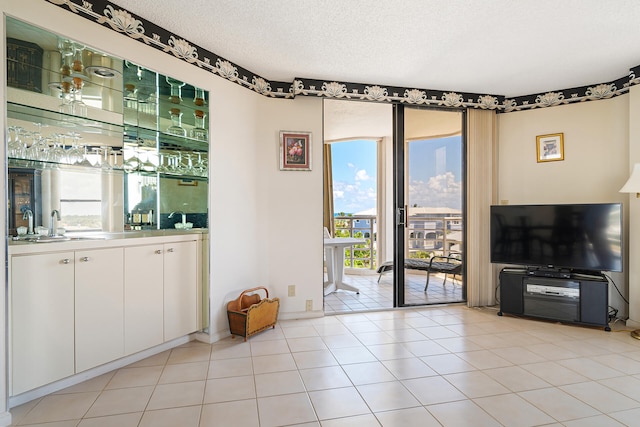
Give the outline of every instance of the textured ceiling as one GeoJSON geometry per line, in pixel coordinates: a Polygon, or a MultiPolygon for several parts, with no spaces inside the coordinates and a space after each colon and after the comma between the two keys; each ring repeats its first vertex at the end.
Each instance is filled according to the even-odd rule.
{"type": "Polygon", "coordinates": [[[194,0],[177,2],[173,0],[111,0],[116,4],[212,52],[269,80],[290,82],[296,77],[303,78],[511,96],[520,96],[607,82],[626,76],[630,68],[640,64],[640,1],[636,0],[517,0],[280,0],[276,1],[194,0]]]}

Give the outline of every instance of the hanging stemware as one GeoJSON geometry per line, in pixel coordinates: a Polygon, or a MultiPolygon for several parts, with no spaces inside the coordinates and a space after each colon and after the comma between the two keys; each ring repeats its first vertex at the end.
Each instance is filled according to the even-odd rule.
{"type": "Polygon", "coordinates": [[[123,162],[122,169],[128,173],[133,172],[139,170],[140,166],[140,160],[137,146],[136,148],[126,148],[123,152],[123,162]]]}
{"type": "Polygon", "coordinates": [[[145,160],[140,163],[139,169],[146,172],[155,172],[157,168],[156,164],[151,161],[151,154],[152,154],[150,150],[144,150],[146,155],[146,156],[145,160]]]}
{"type": "Polygon", "coordinates": [[[46,160],[46,154],[48,150],[48,146],[46,140],[42,136],[42,134],[38,131],[31,133],[31,137],[33,141],[31,145],[27,149],[26,157],[31,160],[35,160],[39,161],[46,160]]]}
{"type": "Polygon", "coordinates": [[[49,160],[53,162],[62,163],[68,163],[67,153],[64,147],[64,140],[65,134],[55,133],[53,136],[53,147],[50,151],[49,156],[49,160]]]}
{"type": "Polygon", "coordinates": [[[72,138],[71,147],[67,151],[67,160],[69,164],[78,164],[82,162],[83,156],[83,151],[79,144],[80,139],[82,139],[80,133],[71,131],[67,134],[72,138]]]}
{"type": "Polygon", "coordinates": [[[23,139],[22,141],[22,136],[24,129],[20,127],[16,126],[9,126],[7,132],[7,140],[8,156],[14,158],[24,158],[25,153],[23,139]]]}
{"type": "Polygon", "coordinates": [[[114,168],[113,167],[110,163],[110,155],[113,149],[109,146],[98,147],[100,158],[101,158],[100,163],[101,168],[104,170],[111,170],[114,168]]]}

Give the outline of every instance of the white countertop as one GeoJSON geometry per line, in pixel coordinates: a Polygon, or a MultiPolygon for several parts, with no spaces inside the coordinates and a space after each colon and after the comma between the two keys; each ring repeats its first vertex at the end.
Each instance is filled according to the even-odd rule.
{"type": "Polygon", "coordinates": [[[157,244],[196,240],[208,240],[208,229],[195,229],[185,230],[163,229],[161,230],[145,230],[117,232],[70,232],[66,234],[72,240],[52,241],[46,243],[21,240],[13,240],[11,236],[8,241],[8,255],[17,255],[52,252],[84,250],[126,246],[134,246],[150,244],[157,244]]]}

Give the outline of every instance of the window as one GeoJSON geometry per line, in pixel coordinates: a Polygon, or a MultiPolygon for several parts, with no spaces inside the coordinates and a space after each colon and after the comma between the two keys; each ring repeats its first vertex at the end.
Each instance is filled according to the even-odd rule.
{"type": "Polygon", "coordinates": [[[60,182],[60,207],[61,219],[58,226],[68,231],[79,231],[102,230],[102,223],[101,219],[102,209],[101,192],[102,182],[100,173],[90,173],[65,170],[59,170],[60,182]]]}

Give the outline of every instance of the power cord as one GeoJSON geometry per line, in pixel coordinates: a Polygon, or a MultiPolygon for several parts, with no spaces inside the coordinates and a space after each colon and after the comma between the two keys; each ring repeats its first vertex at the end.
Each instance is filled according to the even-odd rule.
{"type": "Polygon", "coordinates": [[[603,273],[603,276],[607,278],[607,279],[614,287],[620,296],[627,305],[628,307],[629,303],[629,302],[620,291],[614,280],[608,275],[603,273]]]}

